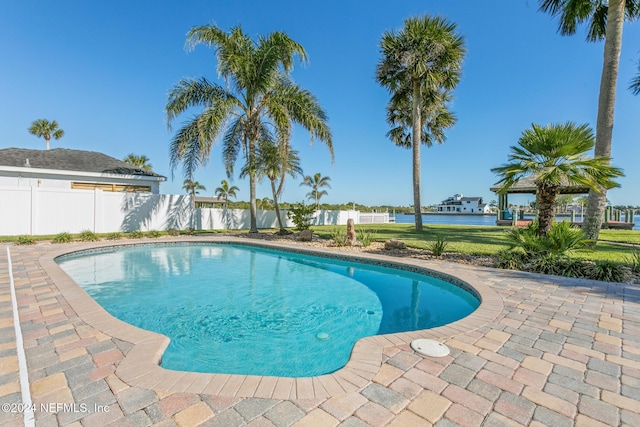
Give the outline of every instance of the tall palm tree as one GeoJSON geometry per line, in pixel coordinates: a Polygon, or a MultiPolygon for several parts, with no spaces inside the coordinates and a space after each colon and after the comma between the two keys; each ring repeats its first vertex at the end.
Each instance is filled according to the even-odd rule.
{"type": "Polygon", "coordinates": [[[317,173],[312,176],[305,176],[300,186],[304,185],[310,187],[311,191],[305,195],[307,198],[315,201],[315,206],[316,210],[319,209],[319,201],[321,197],[329,193],[325,190],[320,190],[323,188],[331,188],[329,183],[330,177],[326,176],[322,176],[321,173],[317,173]]]}
{"type": "MultiPolygon", "coordinates": [[[[611,154],[612,135],[617,81],[622,39],[623,25],[625,18],[630,21],[640,17],[640,0],[540,0],[540,10],[547,12],[559,18],[559,32],[564,35],[574,35],[578,25],[587,21],[588,27],[587,41],[605,40],[604,47],[604,57],[599,92],[594,157],[610,158],[611,154]]],[[[590,189],[586,216],[584,221],[583,230],[589,239],[597,240],[601,229],[602,217],[606,203],[606,187],[598,191],[590,189]]]]}
{"type": "Polygon", "coordinates": [[[405,19],[404,27],[397,32],[390,31],[383,34],[380,44],[383,57],[377,66],[376,75],[377,81],[389,90],[393,97],[389,104],[402,105],[411,102],[411,144],[413,155],[413,182],[415,225],[418,231],[422,230],[420,179],[420,143],[423,135],[424,97],[426,92],[436,93],[442,90],[452,90],[459,82],[461,66],[465,51],[463,37],[455,33],[456,26],[439,17],[422,16],[405,19]]]}
{"type": "Polygon", "coordinates": [[[149,172],[153,171],[152,170],[152,165],[149,163],[150,159],[144,155],[137,155],[130,153],[122,160],[125,162],[139,168],[149,172]]]}
{"type": "Polygon", "coordinates": [[[230,185],[227,180],[223,179],[219,188],[218,186],[214,191],[215,196],[224,200],[228,201],[229,198],[233,198],[237,197],[237,193],[240,188],[234,185],[230,185]]]}
{"type": "MultiPolygon", "coordinates": [[[[261,141],[258,146],[257,161],[258,165],[256,173],[257,178],[266,177],[270,180],[273,198],[273,203],[277,219],[280,229],[279,233],[285,235],[286,231],[280,215],[279,204],[279,200],[284,187],[285,178],[287,174],[294,178],[299,175],[304,174],[300,165],[300,158],[297,151],[289,148],[287,144],[276,145],[269,141],[261,141]]],[[[247,166],[241,171],[241,176],[248,174],[249,170],[247,166]]]]}
{"type": "Polygon", "coordinates": [[[196,194],[200,194],[198,190],[206,190],[206,187],[202,185],[197,181],[194,181],[190,179],[185,179],[182,188],[189,194],[194,198],[196,194]]]}
{"type": "Polygon", "coordinates": [[[194,106],[200,106],[204,109],[177,132],[170,144],[170,162],[173,170],[181,162],[185,176],[191,177],[197,167],[208,162],[213,142],[222,135],[224,161],[229,177],[233,172],[233,166],[240,152],[244,155],[249,168],[251,221],[250,232],[257,232],[256,219],[256,153],[258,140],[288,140],[293,124],[299,124],[310,132],[312,140],[317,139],[327,144],[333,159],[332,138],[325,113],[314,96],[293,82],[289,76],[296,56],[304,62],[307,58],[304,48],[282,32],[273,32],[254,41],[244,33],[240,27],[235,27],[228,33],[213,25],[196,27],[189,31],[187,42],[192,48],[201,43],[215,48],[218,72],[227,84],[223,86],[204,79],[182,79],[170,92],[166,107],[168,125],[178,116],[194,106]]]}
{"type": "Polygon", "coordinates": [[[56,121],[54,120],[50,122],[46,119],[40,119],[33,121],[28,130],[31,134],[44,138],[46,143],[46,150],[50,150],[50,141],[51,137],[57,140],[64,136],[64,130],[60,129],[56,121]]]}
{"type": "MultiPolygon", "coordinates": [[[[447,108],[452,97],[449,91],[425,91],[422,97],[423,105],[421,110],[422,127],[421,144],[431,147],[433,143],[442,144],[446,140],[445,129],[453,127],[456,122],[456,116],[447,108]]],[[[387,122],[393,127],[386,135],[398,146],[410,149],[412,145],[412,114],[410,94],[397,93],[387,105],[387,122]]]]}
{"type": "Polygon", "coordinates": [[[539,232],[542,237],[547,236],[553,222],[555,202],[562,186],[571,185],[586,186],[596,191],[620,186],[612,179],[623,176],[622,170],[610,165],[610,159],[603,157],[590,158],[585,155],[595,146],[593,131],[585,124],[579,126],[571,122],[563,124],[553,124],[543,127],[532,123],[532,128],[524,131],[518,142],[518,146],[511,146],[510,162],[490,170],[502,177],[495,185],[501,185],[500,193],[504,194],[522,177],[533,176],[537,188],[536,199],[538,210],[539,232]]]}

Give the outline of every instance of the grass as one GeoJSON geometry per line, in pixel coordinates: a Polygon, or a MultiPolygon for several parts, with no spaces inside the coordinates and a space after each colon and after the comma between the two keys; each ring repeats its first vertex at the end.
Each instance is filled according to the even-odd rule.
{"type": "MultiPolygon", "coordinates": [[[[373,241],[383,242],[390,239],[402,240],[409,247],[427,250],[439,237],[449,242],[445,251],[471,255],[491,255],[508,248],[505,232],[507,228],[494,226],[427,225],[423,225],[423,232],[417,232],[412,224],[364,224],[356,226],[356,231],[369,231],[373,241]]],[[[594,250],[584,249],[576,251],[573,256],[580,258],[592,260],[605,260],[623,262],[634,254],[634,244],[636,252],[640,243],[640,231],[634,230],[601,230],[600,240],[594,250]]],[[[336,232],[336,226],[312,226],[311,228],[316,235],[326,239],[331,239],[336,232]]],[[[47,235],[45,236],[28,236],[35,241],[53,240],[57,235],[47,235]]],[[[227,232],[227,230],[214,230],[210,231],[194,231],[194,235],[203,235],[227,232]]],[[[19,236],[0,236],[0,242],[18,242],[19,236]]],[[[98,238],[107,238],[111,233],[97,234],[98,238]]],[[[171,234],[164,230],[161,235],[171,234]]],[[[274,230],[259,230],[266,233],[274,230]]]]}
{"type": "MultiPolygon", "coordinates": [[[[487,226],[431,225],[423,225],[423,232],[417,232],[413,224],[368,224],[366,225],[356,225],[356,231],[360,227],[366,227],[375,232],[375,241],[383,242],[390,239],[402,240],[409,247],[427,250],[432,243],[439,238],[445,239],[448,243],[446,250],[450,252],[472,255],[491,255],[508,248],[505,231],[507,227],[487,226]]],[[[593,260],[623,261],[632,255],[634,250],[633,246],[624,246],[615,243],[633,244],[640,245],[640,231],[634,230],[601,230],[600,239],[595,250],[583,249],[575,252],[574,257],[593,260]]],[[[324,238],[331,238],[331,232],[335,230],[335,226],[313,226],[314,233],[324,238]]]]}

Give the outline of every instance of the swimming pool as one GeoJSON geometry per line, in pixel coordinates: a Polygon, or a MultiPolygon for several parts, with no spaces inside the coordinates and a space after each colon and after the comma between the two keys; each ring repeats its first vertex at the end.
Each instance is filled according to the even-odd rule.
{"type": "Polygon", "coordinates": [[[436,278],[389,268],[245,246],[224,244],[180,244],[114,249],[58,259],[60,266],[113,316],[139,327],[161,333],[172,339],[163,357],[162,366],[169,369],[205,372],[301,377],[325,374],[341,368],[347,362],[354,343],[364,336],[431,328],[455,321],[471,313],[479,304],[478,299],[461,288],[436,278]]]}

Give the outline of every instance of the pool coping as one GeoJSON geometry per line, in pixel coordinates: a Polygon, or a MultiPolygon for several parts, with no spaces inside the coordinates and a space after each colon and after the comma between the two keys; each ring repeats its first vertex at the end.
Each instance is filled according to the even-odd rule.
{"type": "Polygon", "coordinates": [[[455,271],[455,265],[442,262],[433,262],[412,258],[401,258],[378,254],[341,251],[327,248],[227,236],[183,237],[156,240],[146,239],[124,242],[102,242],[88,243],[73,249],[62,246],[41,256],[38,261],[81,320],[108,336],[134,344],[117,368],[116,374],[130,386],[157,389],[172,393],[220,394],[241,397],[253,397],[281,399],[295,395],[297,399],[326,398],[360,390],[368,385],[378,373],[383,363],[383,352],[385,348],[411,343],[414,339],[423,338],[443,340],[478,329],[493,321],[502,312],[504,305],[502,298],[490,287],[482,283],[471,273],[463,270],[455,271]],[[336,259],[357,261],[386,266],[396,266],[413,271],[422,270],[453,278],[454,281],[466,283],[473,288],[481,300],[480,306],[471,314],[455,322],[433,329],[372,336],[358,340],[351,351],[350,359],[344,367],[330,374],[308,377],[285,377],[202,373],[168,370],[159,365],[163,354],[170,341],[166,336],[138,328],[112,316],[105,310],[65,273],[54,260],[59,257],[74,252],[117,246],[121,247],[154,244],[171,244],[176,243],[228,243],[316,255],[336,259]]]}

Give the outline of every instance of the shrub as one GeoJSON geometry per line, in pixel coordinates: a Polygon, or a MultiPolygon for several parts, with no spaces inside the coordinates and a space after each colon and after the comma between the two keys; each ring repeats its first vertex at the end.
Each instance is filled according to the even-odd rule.
{"type": "Polygon", "coordinates": [[[537,221],[534,221],[526,227],[522,228],[514,228],[507,230],[507,239],[511,249],[521,249],[527,254],[534,256],[544,254],[563,255],[575,249],[586,246],[590,241],[586,238],[581,230],[573,226],[567,222],[557,222],[553,224],[546,238],[539,236],[539,225],[537,221]]]}
{"type": "Polygon", "coordinates": [[[161,233],[159,231],[155,230],[152,230],[147,233],[147,236],[153,238],[157,238],[161,236],[161,233]]]}
{"type": "MultiPolygon", "coordinates": [[[[357,235],[357,240],[361,242],[363,246],[367,247],[371,245],[372,241],[374,240],[375,232],[365,228],[356,231],[357,235]]],[[[346,234],[345,237],[346,239],[346,234]]]]}
{"type": "Polygon", "coordinates": [[[180,233],[180,231],[174,228],[171,228],[167,230],[168,235],[171,236],[178,236],[180,233]]]}
{"type": "Polygon", "coordinates": [[[98,240],[98,236],[93,232],[89,230],[83,230],[79,235],[80,240],[83,241],[96,241],[98,240]]]}
{"type": "Polygon", "coordinates": [[[66,232],[62,232],[55,236],[52,242],[57,244],[62,243],[68,243],[72,241],[73,239],[70,233],[66,232]]]}
{"type": "Polygon", "coordinates": [[[106,239],[109,240],[117,240],[123,238],[123,233],[119,232],[114,232],[107,234],[106,239]]]}
{"type": "Polygon", "coordinates": [[[134,239],[139,239],[144,237],[144,233],[140,231],[133,231],[129,233],[128,232],[128,237],[134,239]]]}
{"type": "Polygon", "coordinates": [[[20,236],[19,236],[16,241],[16,245],[31,245],[35,244],[35,240],[30,236],[24,235],[20,236]]]}
{"type": "Polygon", "coordinates": [[[507,250],[502,250],[495,255],[495,261],[494,266],[497,268],[515,270],[522,270],[524,262],[526,255],[520,252],[515,252],[507,250]]]}
{"type": "Polygon", "coordinates": [[[311,224],[312,216],[315,211],[315,206],[311,205],[307,206],[303,202],[294,204],[287,212],[287,216],[294,224],[297,231],[305,230],[309,228],[311,224]]]}
{"type": "Polygon", "coordinates": [[[332,240],[333,240],[335,246],[337,246],[341,247],[346,245],[347,236],[346,234],[346,230],[342,227],[337,227],[332,230],[330,235],[332,240]]]}
{"type": "Polygon", "coordinates": [[[636,273],[640,273],[640,252],[635,246],[630,256],[626,258],[626,261],[630,268],[632,272],[636,273]]]}
{"type": "Polygon", "coordinates": [[[437,236],[436,240],[427,245],[428,249],[436,256],[441,256],[445,251],[448,245],[448,243],[446,239],[441,236],[437,236]]]}
{"type": "Polygon", "coordinates": [[[623,265],[619,263],[607,260],[596,260],[587,270],[590,279],[611,282],[624,282],[627,278],[627,273],[623,265]]]}
{"type": "Polygon", "coordinates": [[[190,227],[188,227],[180,232],[180,234],[187,235],[193,235],[195,233],[195,229],[190,227]]]}

